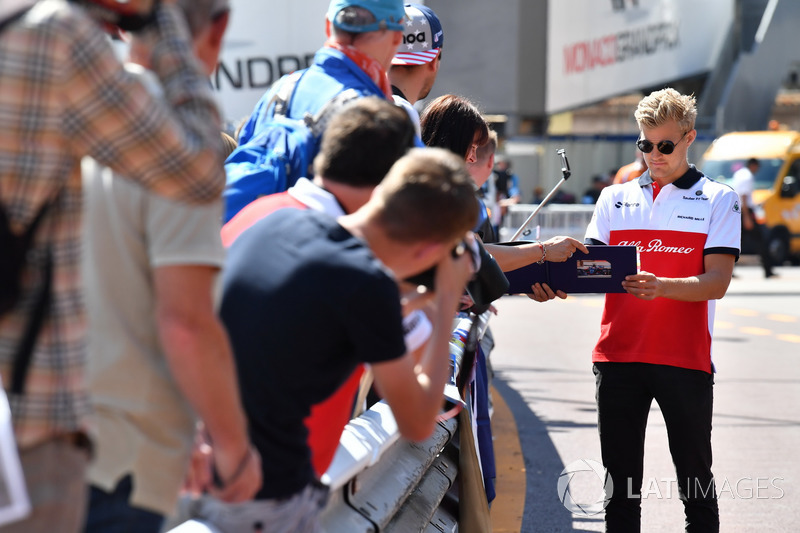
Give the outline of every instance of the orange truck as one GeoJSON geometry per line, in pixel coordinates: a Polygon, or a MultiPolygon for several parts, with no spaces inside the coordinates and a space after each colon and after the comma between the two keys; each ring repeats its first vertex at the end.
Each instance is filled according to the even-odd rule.
{"type": "MultiPolygon", "coordinates": [[[[747,160],[752,157],[759,159],[760,167],[755,176],[753,199],[755,213],[760,222],[765,226],[769,251],[776,266],[788,261],[794,264],[800,264],[800,131],[751,131],[727,133],[716,139],[705,152],[699,168],[710,178],[730,185],[735,171],[744,166],[747,160]]],[[[743,242],[743,253],[756,253],[749,242],[743,242]]]]}

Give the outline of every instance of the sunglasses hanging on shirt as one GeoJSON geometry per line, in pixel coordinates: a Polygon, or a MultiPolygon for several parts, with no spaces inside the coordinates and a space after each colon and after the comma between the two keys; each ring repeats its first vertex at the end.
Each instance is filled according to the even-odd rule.
{"type": "Polygon", "coordinates": [[[644,153],[651,153],[654,148],[657,148],[660,153],[666,155],[673,153],[675,146],[681,142],[688,132],[687,130],[675,144],[669,140],[665,140],[661,141],[656,144],[650,141],[643,139],[638,140],[636,143],[638,149],[644,153]]]}

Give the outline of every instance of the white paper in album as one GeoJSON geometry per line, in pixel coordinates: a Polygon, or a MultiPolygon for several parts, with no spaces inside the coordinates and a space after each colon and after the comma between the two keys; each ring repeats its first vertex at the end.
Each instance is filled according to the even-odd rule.
{"type": "Polygon", "coordinates": [[[30,513],[31,508],[14,436],[10,410],[6,394],[0,383],[0,526],[20,520],[30,513]]]}

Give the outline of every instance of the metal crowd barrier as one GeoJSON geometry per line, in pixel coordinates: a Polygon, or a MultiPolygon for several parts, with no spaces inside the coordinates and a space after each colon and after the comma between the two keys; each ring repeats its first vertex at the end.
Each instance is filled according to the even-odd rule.
{"type": "MultiPolygon", "coordinates": [[[[528,226],[530,233],[521,235],[520,240],[539,240],[544,241],[553,237],[561,235],[569,236],[582,241],[587,227],[591,219],[595,206],[584,204],[551,204],[544,206],[528,226]]],[[[509,241],[515,232],[535,209],[538,204],[516,204],[509,207],[500,230],[500,241],[509,241]]]]}
{"type": "Polygon", "coordinates": [[[379,403],[347,426],[332,466],[321,480],[331,487],[331,497],[320,519],[323,531],[330,533],[351,532],[372,533],[394,531],[454,531],[458,529],[425,529],[432,520],[443,524],[456,524],[457,518],[444,512],[434,519],[434,515],[445,495],[454,482],[457,471],[457,459],[441,453],[455,434],[457,423],[455,418],[437,423],[433,436],[421,443],[413,443],[399,438],[393,416],[387,405],[379,403]],[[387,427],[394,427],[394,432],[386,432],[387,427]]]}

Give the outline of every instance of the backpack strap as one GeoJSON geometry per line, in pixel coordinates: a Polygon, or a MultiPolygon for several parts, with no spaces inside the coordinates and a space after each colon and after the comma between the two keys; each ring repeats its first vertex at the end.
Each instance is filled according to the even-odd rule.
{"type": "Polygon", "coordinates": [[[290,103],[297,85],[308,69],[306,69],[293,72],[285,77],[270,101],[269,107],[274,106],[273,111],[273,115],[286,116],[288,112],[290,103]]]}
{"type": "MultiPolygon", "coordinates": [[[[36,342],[50,308],[52,300],[52,290],[54,265],[52,250],[49,246],[46,251],[45,261],[43,269],[43,281],[37,292],[32,309],[21,338],[13,357],[10,391],[16,394],[22,394],[36,342]]],[[[43,205],[23,234],[18,236],[15,244],[20,255],[18,261],[25,262],[25,257],[24,253],[31,247],[36,230],[49,208],[60,198],[62,187],[57,194],[43,205]]],[[[0,224],[8,222],[7,216],[0,205],[0,224]]],[[[22,266],[20,265],[18,274],[21,274],[22,266]]]]}
{"type": "Polygon", "coordinates": [[[52,300],[53,264],[52,250],[47,248],[43,273],[44,277],[43,283],[39,289],[30,315],[22,337],[13,358],[12,374],[10,392],[19,395],[23,394],[27,376],[37,339],[42,328],[46,317],[50,309],[52,300]]]}
{"type": "Polygon", "coordinates": [[[315,116],[308,113],[304,116],[304,122],[315,138],[319,138],[327,126],[331,118],[345,105],[349,102],[361,97],[361,94],[353,88],[349,88],[339,93],[322,107],[315,116]]]}

